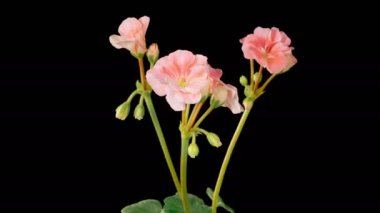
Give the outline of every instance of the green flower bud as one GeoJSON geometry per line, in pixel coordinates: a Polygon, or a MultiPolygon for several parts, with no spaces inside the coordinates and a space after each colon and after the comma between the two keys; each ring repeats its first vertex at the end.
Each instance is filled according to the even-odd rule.
{"type": "Polygon", "coordinates": [[[250,86],[246,86],[244,90],[244,92],[245,96],[250,98],[254,96],[254,94],[251,87],[250,86]]]}
{"type": "Polygon", "coordinates": [[[248,78],[247,80],[246,76],[242,75],[239,80],[241,85],[244,86],[248,85],[248,78]]]}
{"type": "Polygon", "coordinates": [[[196,143],[193,141],[188,147],[188,155],[192,158],[196,158],[194,157],[198,156],[199,153],[199,149],[196,143]]]}
{"type": "Polygon", "coordinates": [[[259,79],[259,74],[261,73],[258,72],[254,74],[254,82],[256,83],[260,83],[262,79],[262,75],[261,74],[259,79]]]}
{"type": "Polygon", "coordinates": [[[134,111],[134,115],[135,119],[140,120],[142,120],[144,117],[145,113],[145,109],[143,104],[138,104],[135,109],[134,111]]]}
{"type": "Polygon", "coordinates": [[[217,147],[217,148],[221,146],[222,144],[220,140],[220,139],[217,134],[210,132],[209,131],[206,135],[208,141],[212,146],[217,147]]]}
{"type": "Polygon", "coordinates": [[[121,120],[125,120],[127,117],[130,111],[130,103],[126,101],[120,105],[116,108],[116,118],[121,120]]]}

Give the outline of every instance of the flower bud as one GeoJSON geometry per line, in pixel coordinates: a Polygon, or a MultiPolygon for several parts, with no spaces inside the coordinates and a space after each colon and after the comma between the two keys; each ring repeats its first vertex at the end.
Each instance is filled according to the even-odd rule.
{"type": "Polygon", "coordinates": [[[248,78],[247,80],[246,76],[242,75],[239,80],[241,85],[244,86],[248,85],[248,78]]]}
{"type": "Polygon", "coordinates": [[[159,57],[159,51],[157,43],[152,43],[149,47],[148,51],[147,52],[147,57],[149,62],[154,65],[158,59],[159,57]]]}
{"type": "Polygon", "coordinates": [[[121,120],[125,120],[127,117],[130,111],[130,103],[126,101],[120,105],[116,108],[116,118],[121,120]]]}
{"type": "Polygon", "coordinates": [[[145,113],[145,109],[143,104],[138,104],[135,109],[134,111],[134,115],[135,119],[140,120],[142,120],[144,117],[145,113]]]}
{"type": "Polygon", "coordinates": [[[192,158],[196,158],[194,157],[198,156],[199,153],[199,149],[196,143],[194,141],[192,142],[191,142],[188,148],[188,155],[192,158]]]}
{"type": "Polygon", "coordinates": [[[219,137],[214,133],[210,132],[209,131],[206,135],[208,141],[212,146],[217,147],[217,148],[221,146],[222,144],[219,137]]]}
{"type": "Polygon", "coordinates": [[[224,104],[228,97],[228,92],[226,88],[227,87],[222,86],[218,86],[213,92],[210,100],[210,104],[215,108],[216,108],[224,104]]]}
{"type": "Polygon", "coordinates": [[[253,78],[256,85],[256,83],[260,83],[262,79],[262,75],[261,74],[259,79],[259,74],[261,73],[258,72],[254,74],[254,78],[253,78]]]}
{"type": "Polygon", "coordinates": [[[246,86],[244,90],[244,92],[245,96],[250,98],[254,96],[254,94],[252,88],[250,86],[246,86]]]}

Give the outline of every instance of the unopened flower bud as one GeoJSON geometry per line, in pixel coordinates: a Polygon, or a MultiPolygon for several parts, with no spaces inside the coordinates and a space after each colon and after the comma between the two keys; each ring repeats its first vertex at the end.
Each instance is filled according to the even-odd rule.
{"type": "Polygon", "coordinates": [[[189,146],[188,147],[188,155],[192,158],[196,158],[194,157],[198,156],[199,153],[199,149],[196,143],[195,142],[191,142],[189,146]]]}
{"type": "Polygon", "coordinates": [[[157,43],[152,43],[149,47],[147,53],[147,57],[149,62],[154,65],[158,59],[159,57],[159,51],[157,43]]]}
{"type": "Polygon", "coordinates": [[[209,143],[213,146],[218,148],[218,146],[219,148],[222,144],[219,137],[214,133],[210,132],[209,131],[206,135],[207,138],[209,143]]]}
{"type": "Polygon", "coordinates": [[[121,120],[125,120],[127,117],[130,111],[130,103],[126,101],[120,105],[116,108],[116,118],[121,120]]]}
{"type": "Polygon", "coordinates": [[[260,81],[262,80],[262,76],[261,74],[259,79],[259,74],[261,73],[258,72],[254,74],[254,82],[256,83],[260,83],[260,81]]]}
{"type": "Polygon", "coordinates": [[[224,104],[228,97],[228,92],[226,88],[227,87],[222,86],[218,86],[213,92],[210,100],[210,104],[215,108],[216,108],[224,104]]]}
{"type": "Polygon", "coordinates": [[[144,117],[145,113],[145,109],[143,104],[138,104],[135,109],[134,111],[134,115],[135,119],[140,120],[142,120],[144,117]]]}
{"type": "Polygon", "coordinates": [[[246,76],[242,75],[239,80],[241,85],[244,86],[248,85],[248,78],[247,80],[246,76]]]}

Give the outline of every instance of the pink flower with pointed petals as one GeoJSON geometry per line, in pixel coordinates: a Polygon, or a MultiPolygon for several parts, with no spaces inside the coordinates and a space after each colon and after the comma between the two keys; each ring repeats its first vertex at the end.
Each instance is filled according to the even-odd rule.
{"type": "Polygon", "coordinates": [[[291,42],[290,38],[283,32],[277,28],[273,27],[271,29],[267,28],[257,27],[254,31],[254,33],[248,35],[239,41],[242,43],[242,50],[246,59],[252,59],[256,60],[259,64],[265,68],[267,68],[269,72],[273,74],[280,73],[287,70],[296,63],[296,60],[292,53],[293,48],[288,46],[292,43],[291,42]]]}
{"type": "Polygon", "coordinates": [[[242,106],[239,102],[239,100],[237,88],[232,85],[228,84],[226,84],[220,80],[220,79],[222,75],[222,70],[220,69],[215,69],[210,66],[209,69],[210,91],[212,95],[212,99],[219,102],[223,107],[227,107],[235,114],[241,113],[244,110],[242,106]]]}
{"type": "Polygon", "coordinates": [[[208,94],[207,88],[209,87],[208,72],[209,65],[205,56],[201,55],[194,55],[192,52],[184,50],[178,50],[164,57],[163,57],[158,60],[153,68],[147,71],[146,78],[155,93],[160,96],[166,96],[166,99],[173,110],[178,111],[184,110],[186,104],[194,104],[199,102],[203,96],[208,94]]]}
{"type": "Polygon", "coordinates": [[[117,49],[124,48],[128,49],[134,56],[138,56],[143,54],[147,51],[145,38],[146,32],[150,21],[150,17],[144,16],[138,19],[134,18],[128,18],[123,21],[119,27],[118,31],[120,35],[110,35],[109,39],[112,45],[117,49]]]}

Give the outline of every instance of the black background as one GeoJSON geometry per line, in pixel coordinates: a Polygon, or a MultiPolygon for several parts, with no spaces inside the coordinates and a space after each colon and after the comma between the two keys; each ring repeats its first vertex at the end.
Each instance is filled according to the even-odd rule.
{"type": "MultiPolygon", "coordinates": [[[[71,3],[20,4],[2,7],[0,45],[0,125],[0,212],[35,210],[51,212],[57,210],[91,212],[118,212],[123,206],[147,198],[161,199],[175,192],[151,123],[148,116],[142,121],[137,121],[131,116],[124,122],[114,119],[114,110],[131,92],[138,77],[137,61],[125,50],[117,50],[109,44],[108,35],[116,34],[119,24],[127,17],[151,16],[151,21],[147,34],[147,43],[158,42],[162,57],[178,49],[185,49],[208,56],[211,66],[224,69],[223,80],[237,86],[240,75],[249,73],[249,62],[243,58],[239,40],[258,26],[266,27],[277,26],[291,38],[298,64],[289,72],[275,79],[264,96],[257,102],[234,153],[221,193],[223,199],[239,212],[248,212],[255,209],[353,209],[380,208],[379,159],[379,126],[380,110],[378,100],[380,88],[379,37],[377,29],[375,6],[367,4],[347,3],[337,6],[321,3],[298,3],[291,6],[288,2],[263,4],[255,3],[216,3],[210,6],[194,2],[179,2],[172,4],[142,2],[138,4],[127,2],[123,4],[109,2],[82,5],[71,3]]],[[[198,195],[210,204],[205,194],[206,187],[213,187],[221,161],[239,118],[223,108],[215,111],[206,121],[202,127],[219,134],[225,145],[217,150],[209,146],[204,138],[199,141],[200,156],[189,162],[189,191],[198,195]]],[[[179,134],[177,130],[180,116],[171,110],[163,98],[153,97],[156,107],[176,163],[179,156],[179,134]]]]}

